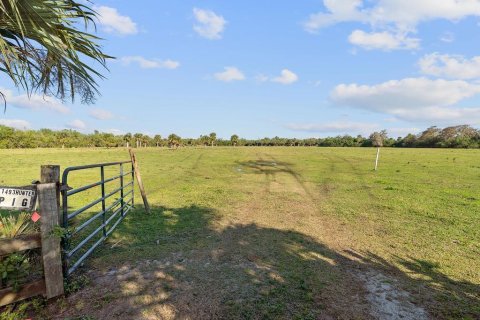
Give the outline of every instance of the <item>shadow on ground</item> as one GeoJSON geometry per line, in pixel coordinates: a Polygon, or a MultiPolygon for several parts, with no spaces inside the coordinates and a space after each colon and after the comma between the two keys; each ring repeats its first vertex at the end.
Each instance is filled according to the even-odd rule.
{"type": "Polygon", "coordinates": [[[302,175],[297,172],[293,167],[292,163],[277,160],[276,158],[270,155],[264,155],[270,159],[266,160],[262,158],[258,160],[241,161],[237,161],[236,164],[241,168],[245,168],[247,173],[250,173],[264,175],[267,183],[270,183],[276,181],[278,175],[285,174],[293,179],[303,192],[309,199],[313,199],[314,197],[307,186],[304,179],[302,175]]]}
{"type": "Polygon", "coordinates": [[[149,216],[138,210],[133,212],[83,270],[91,280],[89,286],[49,307],[47,316],[57,319],[78,319],[89,315],[93,319],[359,319],[371,319],[371,303],[360,275],[368,271],[377,270],[391,274],[404,285],[410,286],[411,302],[427,305],[429,313],[435,318],[458,317],[479,317],[479,286],[469,283],[458,283],[440,273],[426,262],[402,260],[403,265],[413,273],[424,275],[422,279],[417,280],[373,254],[348,251],[337,252],[301,233],[261,227],[254,224],[238,224],[220,228],[216,224],[216,212],[208,208],[191,206],[181,208],[156,207],[149,216]],[[444,298],[441,305],[434,302],[444,298]]]}

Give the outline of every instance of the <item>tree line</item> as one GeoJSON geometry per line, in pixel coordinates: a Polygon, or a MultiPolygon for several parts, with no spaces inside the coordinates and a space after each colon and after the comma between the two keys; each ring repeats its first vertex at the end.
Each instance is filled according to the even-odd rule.
{"type": "Polygon", "coordinates": [[[218,139],[215,132],[195,138],[183,138],[176,134],[171,134],[165,138],[160,135],[151,136],[139,133],[118,135],[96,131],[90,134],[86,134],[73,130],[63,130],[57,131],[49,129],[31,130],[19,130],[4,126],[0,126],[0,149],[15,148],[69,148],[92,147],[165,147],[176,148],[184,146],[308,146],[331,147],[369,147],[374,146],[397,147],[454,148],[480,148],[480,131],[468,125],[460,125],[443,128],[431,127],[418,134],[409,134],[404,137],[393,138],[389,137],[386,130],[375,132],[368,137],[360,136],[340,135],[335,137],[299,139],[295,138],[283,138],[279,137],[256,139],[248,139],[242,138],[235,134],[229,139],[218,139]]]}

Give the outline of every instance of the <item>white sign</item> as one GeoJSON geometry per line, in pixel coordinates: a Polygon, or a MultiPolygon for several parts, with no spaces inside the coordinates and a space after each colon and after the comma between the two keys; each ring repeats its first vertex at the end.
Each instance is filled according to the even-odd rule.
{"type": "Polygon", "coordinates": [[[0,187],[0,209],[15,210],[32,210],[35,205],[36,197],[36,187],[0,187]]]}

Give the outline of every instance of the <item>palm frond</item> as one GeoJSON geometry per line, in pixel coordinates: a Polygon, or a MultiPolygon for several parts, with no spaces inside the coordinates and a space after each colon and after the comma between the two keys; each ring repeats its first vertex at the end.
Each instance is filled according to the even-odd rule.
{"type": "Polygon", "coordinates": [[[34,226],[32,222],[29,214],[24,212],[19,214],[11,214],[4,216],[0,216],[0,238],[13,238],[21,235],[25,235],[29,234],[34,233],[34,226]]]}
{"type": "Polygon", "coordinates": [[[89,26],[95,26],[96,13],[87,6],[72,0],[0,0],[0,70],[8,75],[16,85],[24,88],[28,93],[37,92],[57,97],[63,100],[67,97],[74,99],[76,94],[80,94],[83,102],[91,102],[95,95],[99,94],[97,80],[103,78],[102,74],[90,66],[94,62],[106,69],[106,60],[113,57],[104,54],[99,44],[100,38],[86,31],[89,26]],[[83,24],[84,31],[79,29],[79,24],[83,24]]]}

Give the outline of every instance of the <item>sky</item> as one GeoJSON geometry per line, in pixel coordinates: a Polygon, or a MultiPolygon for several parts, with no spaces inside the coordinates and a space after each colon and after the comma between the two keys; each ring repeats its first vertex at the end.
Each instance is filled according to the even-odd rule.
{"type": "Polygon", "coordinates": [[[427,127],[467,124],[480,128],[480,0],[349,0],[243,1],[104,0],[92,2],[98,14],[97,33],[105,52],[117,58],[108,62],[108,70],[103,70],[106,80],[99,80],[101,95],[93,105],[63,102],[39,95],[28,97],[4,76],[0,80],[0,91],[6,95],[7,111],[0,115],[0,124],[22,129],[72,129],[87,133],[96,130],[118,134],[138,132],[151,135],[176,133],[182,137],[195,137],[215,131],[218,137],[229,139],[233,133],[246,138],[256,138],[280,136],[297,138],[367,134],[385,128],[392,137],[420,132],[427,127]]]}

